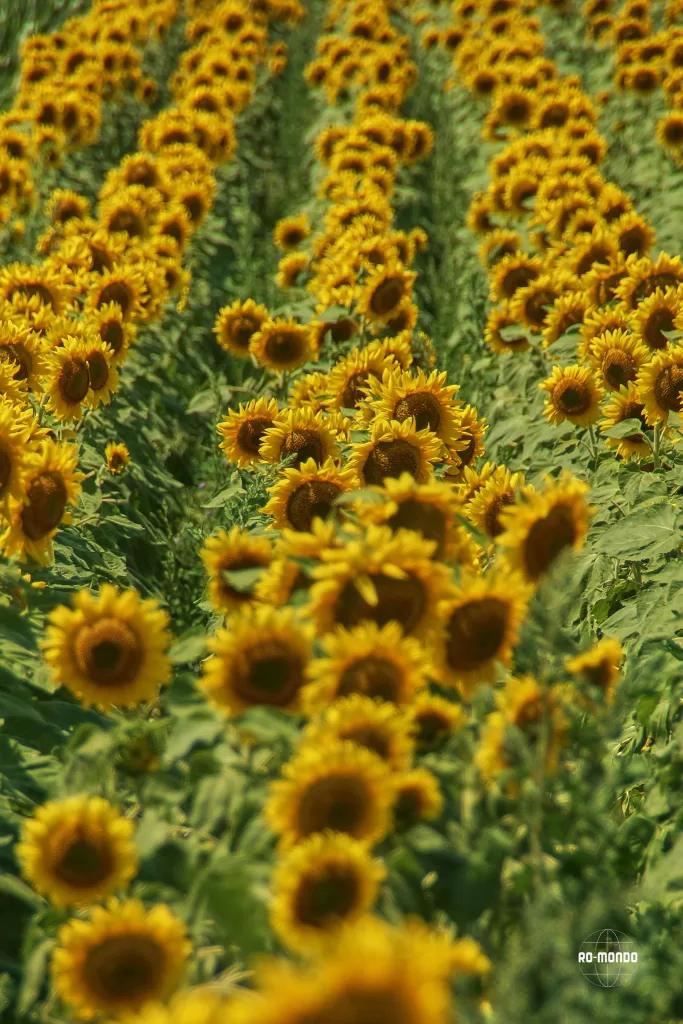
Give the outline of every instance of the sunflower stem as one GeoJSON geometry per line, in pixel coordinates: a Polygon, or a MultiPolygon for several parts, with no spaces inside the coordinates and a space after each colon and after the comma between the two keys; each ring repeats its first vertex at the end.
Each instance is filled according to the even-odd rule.
{"type": "Polygon", "coordinates": [[[547,695],[543,702],[538,741],[536,752],[536,762],[534,774],[534,781],[536,789],[536,805],[530,832],[530,847],[532,858],[534,888],[537,898],[540,894],[544,879],[544,870],[542,840],[544,792],[545,786],[545,770],[549,737],[549,705],[547,695]]]}
{"type": "Polygon", "coordinates": [[[590,445],[592,457],[594,461],[594,470],[597,470],[599,463],[599,456],[597,440],[593,424],[589,424],[588,430],[590,439],[590,445]]]}
{"type": "Polygon", "coordinates": [[[652,449],[654,469],[658,469],[661,465],[660,452],[661,434],[660,423],[656,421],[654,428],[654,433],[652,449]]]}

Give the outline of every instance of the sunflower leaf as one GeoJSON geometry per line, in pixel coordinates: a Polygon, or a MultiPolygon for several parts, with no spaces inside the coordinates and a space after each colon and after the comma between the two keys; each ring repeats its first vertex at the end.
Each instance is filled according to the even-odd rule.
{"type": "Polygon", "coordinates": [[[229,485],[220,491],[211,499],[206,503],[201,506],[206,509],[219,507],[225,505],[230,500],[238,494],[242,493],[243,488],[240,482],[236,482],[229,485]]]}
{"type": "Polygon", "coordinates": [[[683,542],[683,523],[680,510],[670,504],[659,504],[641,509],[623,518],[605,530],[596,541],[595,549],[611,556],[638,561],[669,553],[677,549],[683,542]]]}
{"type": "Polygon", "coordinates": [[[240,593],[249,593],[253,588],[260,578],[264,570],[263,566],[236,570],[223,570],[221,576],[225,582],[240,593]]]}
{"type": "Polygon", "coordinates": [[[643,426],[640,420],[636,418],[632,418],[622,421],[604,432],[605,436],[619,439],[629,437],[636,435],[644,436],[643,426]]]}

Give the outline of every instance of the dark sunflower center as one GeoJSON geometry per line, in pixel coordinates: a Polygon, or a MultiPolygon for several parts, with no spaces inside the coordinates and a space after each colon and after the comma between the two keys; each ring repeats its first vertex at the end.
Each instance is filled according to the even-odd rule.
{"type": "MultiPolygon", "coordinates": [[[[644,406],[639,403],[627,403],[623,408],[618,422],[630,419],[639,419],[644,432],[651,429],[644,416],[644,406]]],[[[645,443],[638,433],[624,438],[624,440],[633,443],[645,443]]]]}
{"type": "Polygon", "coordinates": [[[340,732],[341,739],[350,741],[358,745],[365,747],[385,760],[389,757],[390,749],[388,738],[381,730],[369,724],[366,725],[352,726],[340,732]]]}
{"type": "Polygon", "coordinates": [[[124,209],[116,212],[112,217],[108,227],[111,232],[124,232],[133,237],[138,237],[142,235],[144,230],[144,224],[142,218],[133,211],[124,209]]]}
{"type": "Polygon", "coordinates": [[[619,236],[619,244],[622,251],[626,256],[633,254],[643,255],[647,245],[647,240],[641,228],[636,226],[625,231],[619,236]]]}
{"type": "Polygon", "coordinates": [[[644,339],[650,349],[664,349],[667,345],[667,339],[662,331],[672,331],[674,328],[673,318],[675,313],[668,309],[659,309],[654,311],[648,318],[644,326],[643,333],[644,339]]]}
{"type": "Polygon", "coordinates": [[[298,833],[303,837],[328,829],[346,833],[357,837],[361,836],[371,806],[371,797],[367,784],[363,778],[349,771],[343,774],[336,774],[315,780],[301,795],[298,810],[298,833]]]}
{"type": "Polygon", "coordinates": [[[605,354],[602,363],[603,376],[610,386],[616,390],[621,386],[635,379],[637,372],[637,368],[628,352],[621,349],[612,349],[605,354]]]}
{"type": "Polygon", "coordinates": [[[157,174],[156,169],[152,166],[147,164],[143,164],[129,170],[127,177],[128,184],[137,184],[149,188],[157,186],[157,174]]]}
{"type": "Polygon", "coordinates": [[[583,414],[590,408],[591,396],[589,388],[579,380],[569,379],[561,382],[556,388],[553,395],[557,407],[567,416],[574,416],[583,414]]]}
{"type": "Polygon", "coordinates": [[[102,686],[125,686],[134,682],[144,661],[144,647],[136,631],[127,623],[113,617],[104,617],[91,625],[82,627],[75,637],[73,653],[79,669],[90,682],[102,686]]]}
{"type": "Polygon", "coordinates": [[[241,424],[237,432],[237,443],[241,449],[250,455],[255,456],[259,455],[259,448],[266,430],[273,426],[273,420],[265,417],[254,417],[241,424]]]}
{"type": "Polygon", "coordinates": [[[100,336],[105,343],[110,346],[114,354],[118,354],[123,346],[124,338],[124,333],[122,325],[117,321],[112,321],[102,325],[100,329],[100,336]]]}
{"type": "Polygon", "coordinates": [[[333,340],[338,343],[346,341],[353,337],[357,330],[358,325],[352,318],[348,317],[339,320],[329,326],[331,334],[333,340]]]}
{"type": "Polygon", "coordinates": [[[128,312],[132,304],[132,294],[130,289],[123,281],[114,281],[107,285],[101,290],[97,304],[98,308],[110,302],[118,303],[124,315],[128,312]]]}
{"type": "Polygon", "coordinates": [[[565,505],[557,505],[546,516],[533,524],[524,543],[524,560],[527,572],[531,579],[536,580],[549,569],[556,557],[565,549],[572,546],[576,539],[576,528],[571,509],[565,505]]]}
{"type": "Polygon", "coordinates": [[[70,220],[79,217],[81,212],[78,206],[73,201],[67,201],[62,204],[56,213],[55,220],[60,223],[65,224],[70,220]]]}
{"type": "Polygon", "coordinates": [[[283,239],[283,243],[286,248],[294,248],[300,244],[305,238],[305,234],[298,228],[289,228],[284,234],[283,239]]]}
{"type": "Polygon", "coordinates": [[[303,663],[298,653],[283,642],[273,640],[265,641],[252,649],[244,652],[243,657],[236,662],[233,684],[238,695],[248,704],[258,704],[284,707],[291,703],[303,683],[303,663]]]}
{"type": "Polygon", "coordinates": [[[333,502],[341,492],[339,485],[331,482],[319,480],[312,480],[303,484],[292,493],[287,503],[287,518],[293,529],[306,532],[310,531],[313,519],[317,517],[325,520],[332,510],[333,502]]]}
{"type": "MultiPolygon", "coordinates": [[[[89,245],[91,257],[91,268],[92,272],[101,274],[105,269],[111,270],[112,264],[112,258],[104,247],[97,246],[90,241],[89,245]]],[[[104,304],[100,301],[99,305],[104,304]]]]}
{"type": "Polygon", "coordinates": [[[381,281],[374,290],[370,302],[370,308],[377,316],[385,316],[392,312],[399,304],[405,292],[405,283],[402,277],[397,276],[395,277],[388,277],[381,281]]]}
{"type": "Polygon", "coordinates": [[[542,716],[544,703],[541,696],[537,695],[527,700],[517,711],[515,717],[515,724],[521,729],[538,724],[542,716]]]}
{"type": "Polygon", "coordinates": [[[44,471],[32,481],[27,492],[27,499],[21,514],[23,532],[30,540],[35,541],[43,538],[58,526],[63,517],[67,501],[67,490],[62,476],[54,471],[44,471]]]}
{"type": "Polygon", "coordinates": [[[390,1021],[394,1024],[411,1024],[416,1019],[414,1011],[400,991],[396,991],[393,983],[379,981],[373,985],[356,983],[356,987],[349,987],[326,1003],[316,1021],[334,1021],[334,1024],[377,1024],[390,1021]]]}
{"type": "Polygon", "coordinates": [[[593,666],[586,666],[582,669],[582,673],[590,684],[596,686],[603,688],[607,687],[610,681],[611,674],[610,669],[610,665],[608,661],[604,660],[598,664],[593,666]]]}
{"type": "Polygon", "coordinates": [[[70,405],[79,404],[86,396],[90,386],[90,376],[87,362],[80,358],[73,358],[66,361],[60,370],[58,381],[59,392],[63,400],[70,405]]]}
{"type": "Polygon", "coordinates": [[[368,456],[363,468],[364,481],[368,484],[381,484],[386,477],[397,478],[404,472],[409,472],[414,478],[419,470],[419,451],[405,439],[398,438],[394,440],[377,443],[368,456]]]}
{"type": "Polygon", "coordinates": [[[4,446],[0,446],[0,497],[2,496],[8,485],[12,473],[13,461],[9,450],[4,446]]]}
{"type": "Polygon", "coordinates": [[[89,888],[105,880],[111,873],[113,866],[112,856],[110,848],[103,844],[98,844],[88,837],[77,835],[70,837],[70,841],[54,868],[55,873],[61,881],[75,888],[89,888]]]}
{"type": "Polygon", "coordinates": [[[597,294],[600,305],[604,305],[614,299],[616,287],[625,275],[624,270],[619,270],[603,279],[600,283],[597,290],[597,294]]]}
{"type": "Polygon", "coordinates": [[[417,728],[417,739],[419,743],[431,745],[444,736],[450,731],[450,725],[447,719],[437,711],[429,710],[423,712],[416,716],[415,720],[415,724],[417,728]]]}
{"type": "Polygon", "coordinates": [[[405,633],[411,633],[422,621],[426,607],[426,595],[424,586],[420,579],[409,574],[406,579],[396,579],[380,574],[370,574],[369,578],[375,587],[378,599],[376,606],[370,605],[360,593],[352,579],[348,581],[339,595],[335,605],[335,619],[338,624],[350,629],[363,621],[375,621],[380,628],[393,620],[401,625],[405,633]]]}
{"type": "Polygon", "coordinates": [[[607,246],[592,246],[579,262],[576,268],[576,273],[581,276],[587,273],[595,263],[606,263],[609,258],[611,251],[607,246]]]}
{"type": "Polygon", "coordinates": [[[529,118],[529,108],[527,104],[521,101],[508,103],[503,111],[503,116],[506,122],[510,124],[522,124],[529,118]]]}
{"type": "MultiPolygon", "coordinates": [[[[476,447],[476,441],[474,437],[471,437],[465,449],[457,452],[457,455],[460,460],[462,466],[468,466],[473,457],[476,447]]],[[[464,440],[466,435],[460,439],[464,440]]]]}
{"type": "Polygon", "coordinates": [[[393,811],[395,824],[398,830],[403,830],[418,822],[422,815],[424,808],[424,800],[421,792],[415,787],[409,788],[405,786],[400,792],[395,802],[393,811]]]}
{"type": "Polygon", "coordinates": [[[330,864],[324,866],[324,873],[317,877],[304,878],[300,885],[295,904],[295,917],[298,922],[309,927],[325,929],[336,919],[345,919],[357,907],[359,896],[359,879],[351,866],[330,864]]]}
{"type": "Polygon", "coordinates": [[[198,223],[204,213],[205,207],[203,199],[200,194],[189,194],[184,197],[182,201],[185,208],[191,220],[194,224],[198,223]]]}
{"type": "Polygon", "coordinates": [[[658,288],[664,290],[669,287],[676,287],[681,282],[672,273],[664,273],[654,274],[640,283],[635,290],[631,302],[631,308],[635,308],[642,299],[649,297],[658,288]]]}
{"type": "Polygon", "coordinates": [[[681,394],[683,390],[683,368],[675,365],[666,368],[659,373],[655,381],[654,387],[655,397],[660,407],[672,412],[681,412],[681,394]]]}
{"type": "Polygon", "coordinates": [[[500,521],[500,512],[507,506],[514,504],[515,499],[513,493],[506,493],[497,496],[488,506],[486,510],[484,524],[484,529],[487,535],[493,539],[500,535],[504,531],[500,521]]]}
{"type": "Polygon", "coordinates": [[[89,372],[90,384],[94,391],[98,391],[106,385],[109,375],[109,367],[106,358],[102,353],[96,352],[90,356],[87,362],[89,372]]]}
{"type": "Polygon", "coordinates": [[[506,273],[502,283],[502,289],[506,298],[512,298],[518,289],[526,287],[537,277],[539,272],[536,268],[527,266],[514,267],[506,273]]]}
{"type": "Polygon", "coordinates": [[[38,283],[29,283],[16,286],[9,291],[8,298],[10,302],[15,294],[21,295],[27,298],[38,297],[44,305],[54,306],[54,297],[49,288],[42,284],[38,283]]]}
{"type": "MultiPolygon", "coordinates": [[[[238,572],[243,570],[260,568],[264,568],[264,563],[252,557],[247,556],[229,562],[221,567],[223,571],[238,572]]],[[[221,574],[221,588],[224,594],[229,597],[234,601],[241,602],[248,601],[253,597],[251,589],[244,591],[239,590],[235,587],[221,574]]]]}
{"type": "Polygon", "coordinates": [[[353,694],[362,694],[372,698],[398,703],[400,696],[402,680],[400,671],[396,665],[388,660],[375,656],[368,656],[353,663],[346,668],[340,678],[337,689],[337,696],[341,697],[353,694]]]}
{"type": "Polygon", "coordinates": [[[436,397],[428,393],[419,393],[409,395],[399,401],[394,410],[394,418],[400,422],[402,422],[411,416],[415,418],[417,430],[428,428],[434,432],[438,430],[441,418],[441,407],[436,397]]]}
{"type": "Polygon", "coordinates": [[[503,646],[506,636],[509,612],[508,604],[496,597],[487,597],[469,601],[453,612],[447,625],[447,634],[446,647],[448,664],[455,670],[466,671],[475,670],[497,656],[503,646]]]}
{"type": "Polygon", "coordinates": [[[341,396],[343,407],[350,409],[356,408],[365,396],[361,389],[367,385],[371,375],[370,371],[365,370],[352,375],[347,382],[341,396]]]}
{"type": "Polygon", "coordinates": [[[525,304],[525,310],[527,318],[532,325],[541,328],[545,323],[550,309],[557,298],[556,293],[549,289],[539,289],[529,298],[525,304]]]}
{"type": "Polygon", "coordinates": [[[298,469],[302,463],[311,457],[320,466],[324,459],[324,451],[323,442],[319,434],[313,430],[303,429],[295,429],[286,435],[280,451],[281,461],[291,456],[295,456],[293,464],[298,469]]]}
{"type": "Polygon", "coordinates": [[[673,145],[679,145],[683,140],[683,122],[678,121],[676,122],[672,122],[666,125],[664,133],[667,142],[673,145]]]}
{"type": "Polygon", "coordinates": [[[163,949],[151,936],[127,933],[105,939],[88,951],[82,969],[83,980],[89,990],[93,992],[99,1000],[119,1004],[136,1004],[157,995],[163,980],[166,958],[163,949]]]}
{"type": "Polygon", "coordinates": [[[401,503],[396,513],[387,521],[389,526],[394,530],[405,528],[421,533],[424,538],[436,542],[436,548],[432,557],[436,559],[442,557],[445,545],[447,522],[443,512],[436,506],[411,498],[401,503]]]}
{"type": "Polygon", "coordinates": [[[265,347],[265,354],[272,363],[276,365],[286,366],[300,358],[302,351],[302,341],[298,334],[294,332],[281,331],[273,334],[267,340],[265,347]]]}

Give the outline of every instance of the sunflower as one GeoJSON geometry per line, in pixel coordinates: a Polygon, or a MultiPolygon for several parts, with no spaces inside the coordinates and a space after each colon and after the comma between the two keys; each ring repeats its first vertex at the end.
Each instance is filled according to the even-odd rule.
{"type": "Polygon", "coordinates": [[[41,440],[38,448],[27,455],[24,463],[23,492],[20,499],[8,497],[7,526],[0,538],[0,550],[7,556],[15,555],[24,561],[30,556],[42,565],[52,564],[53,556],[52,539],[60,524],[69,519],[67,504],[75,504],[84,476],[77,471],[78,453],[74,445],[46,440],[41,440]]]}
{"type": "Polygon", "coordinates": [[[443,633],[438,639],[441,656],[437,663],[437,680],[443,684],[456,687],[463,698],[469,700],[480,683],[493,681],[498,665],[509,666],[521,623],[524,618],[530,593],[519,574],[499,568],[482,577],[464,573],[454,594],[440,603],[438,610],[439,621],[443,624],[443,633]]]}
{"type": "Polygon", "coordinates": [[[439,458],[442,452],[442,444],[428,427],[417,431],[414,418],[410,416],[402,422],[377,419],[370,424],[370,439],[364,443],[353,443],[350,464],[364,485],[380,484],[388,477],[399,477],[406,471],[419,482],[425,482],[431,476],[433,465],[439,458]]]}
{"type": "Polygon", "coordinates": [[[122,316],[125,321],[140,319],[143,314],[142,302],[146,288],[140,263],[117,263],[112,270],[104,269],[99,279],[92,284],[87,296],[85,310],[86,316],[93,316],[95,311],[100,311],[110,303],[115,303],[120,307],[122,316]]]}
{"type": "Polygon", "coordinates": [[[380,628],[393,620],[397,622],[406,634],[420,635],[432,629],[435,603],[444,594],[450,577],[444,566],[431,560],[434,544],[407,530],[399,530],[394,534],[385,526],[369,526],[364,534],[350,539],[344,546],[322,552],[323,561],[311,571],[317,582],[311,587],[309,612],[321,635],[339,626],[350,629],[365,621],[374,621],[380,628]]]}
{"type": "Polygon", "coordinates": [[[2,350],[0,346],[0,397],[4,398],[18,407],[23,406],[26,401],[26,382],[19,379],[20,368],[19,364],[2,358],[2,350]]]}
{"type": "Polygon", "coordinates": [[[311,229],[309,219],[305,213],[297,216],[287,217],[278,222],[273,233],[273,237],[276,245],[285,252],[289,252],[298,248],[311,234],[311,229]]]}
{"type": "MultiPolygon", "coordinates": [[[[618,424],[628,419],[639,419],[643,433],[650,429],[644,415],[644,406],[638,397],[638,390],[636,384],[632,382],[626,386],[619,388],[618,392],[613,393],[610,401],[604,409],[604,417],[601,423],[601,431],[607,432],[618,424]]],[[[647,457],[651,452],[651,447],[647,439],[638,432],[623,438],[615,438],[609,437],[605,438],[607,446],[616,450],[617,456],[625,460],[647,457]]]]}
{"type": "Polygon", "coordinates": [[[266,320],[249,339],[249,351],[259,364],[275,372],[295,369],[315,357],[312,329],[307,325],[297,324],[293,319],[275,318],[266,320]]]}
{"type": "Polygon", "coordinates": [[[441,746],[455,732],[463,728],[467,721],[467,717],[462,705],[446,698],[434,695],[425,690],[418,693],[413,701],[404,710],[411,724],[418,752],[423,753],[441,746]]]}
{"type": "Polygon", "coordinates": [[[24,877],[56,907],[87,906],[112,894],[116,890],[126,888],[137,869],[137,855],[132,839],[135,826],[104,799],[97,797],[75,796],[62,800],[55,800],[41,806],[33,817],[24,822],[21,842],[14,848],[24,877]]]}
{"type": "Polygon", "coordinates": [[[183,990],[175,994],[166,1005],[156,1002],[149,1003],[138,1013],[132,1015],[128,1014],[119,1019],[125,1024],[219,1024],[228,1004],[234,997],[229,994],[222,994],[209,984],[183,990]]]}
{"type": "Polygon", "coordinates": [[[410,732],[410,723],[401,710],[392,702],[377,701],[373,698],[357,693],[339,699],[323,710],[319,718],[305,728],[300,741],[300,748],[324,749],[341,741],[348,741],[376,753],[393,771],[408,770],[412,760],[414,745],[410,732]]]}
{"type": "Polygon", "coordinates": [[[294,252],[285,256],[279,261],[278,268],[278,272],[276,276],[276,284],[282,289],[286,290],[294,287],[298,287],[302,286],[302,278],[309,264],[309,258],[307,254],[294,252]]]}
{"type": "Polygon", "coordinates": [[[496,264],[491,275],[490,284],[490,297],[492,302],[497,302],[504,299],[511,300],[519,290],[525,288],[541,275],[543,265],[540,257],[527,255],[521,251],[516,251],[501,258],[496,264]]]}
{"type": "Polygon", "coordinates": [[[488,234],[480,244],[478,250],[479,257],[484,267],[490,271],[498,262],[506,256],[513,255],[521,250],[522,238],[517,231],[509,229],[496,229],[488,234]]]}
{"type": "Polygon", "coordinates": [[[384,265],[380,264],[367,278],[359,295],[358,310],[372,323],[378,325],[388,324],[398,311],[402,301],[411,297],[417,273],[407,270],[398,260],[384,265]]]}
{"type": "Polygon", "coordinates": [[[455,432],[458,412],[463,405],[454,398],[460,387],[446,384],[447,373],[434,370],[427,377],[422,369],[402,371],[397,369],[384,369],[381,381],[376,377],[371,378],[365,387],[365,397],[360,404],[361,414],[366,421],[381,420],[402,422],[413,417],[417,431],[429,430],[450,448],[456,444],[455,432]]]}
{"type": "Polygon", "coordinates": [[[73,219],[83,220],[89,213],[89,200],[70,189],[57,189],[52,192],[48,201],[45,206],[45,215],[56,224],[62,225],[73,219]]]}
{"type": "Polygon", "coordinates": [[[583,323],[585,315],[594,307],[586,292],[580,291],[571,291],[558,298],[548,316],[542,334],[542,345],[544,349],[548,348],[567,332],[572,325],[583,323]]]}
{"type": "Polygon", "coordinates": [[[596,375],[599,383],[609,390],[614,391],[636,380],[639,368],[649,359],[651,353],[638,338],[619,329],[615,331],[606,331],[593,341],[590,358],[596,369],[596,375]]]}
{"type": "Polygon", "coordinates": [[[592,357],[592,351],[595,341],[607,331],[627,330],[629,325],[627,311],[619,307],[608,307],[604,309],[591,310],[587,312],[579,332],[582,339],[577,348],[577,355],[580,360],[590,361],[592,357]]]}
{"type": "Polygon", "coordinates": [[[231,618],[229,628],[222,629],[208,642],[212,655],[203,665],[203,677],[199,685],[211,703],[229,715],[235,715],[252,706],[264,705],[289,710],[298,710],[300,690],[304,684],[304,672],[311,655],[311,628],[299,621],[291,608],[245,607],[231,618]]]}
{"type": "Polygon", "coordinates": [[[664,332],[673,332],[676,328],[675,320],[683,308],[683,286],[657,288],[646,298],[640,301],[628,318],[628,324],[635,336],[651,351],[664,349],[669,342],[664,332]]]}
{"type": "Polygon", "coordinates": [[[395,778],[395,801],[393,810],[394,828],[398,831],[403,831],[424,820],[431,821],[439,818],[442,812],[444,803],[438,782],[434,775],[425,768],[420,767],[398,774],[395,778]]]}
{"type": "Polygon", "coordinates": [[[533,487],[524,484],[524,475],[520,472],[512,474],[505,466],[497,467],[491,476],[476,492],[465,506],[462,513],[492,541],[501,533],[500,514],[503,508],[514,504],[520,495],[527,496],[533,493],[533,487]]]}
{"type": "Polygon", "coordinates": [[[638,259],[629,256],[625,265],[625,273],[616,288],[616,295],[626,306],[630,310],[635,310],[640,302],[650,296],[658,289],[676,288],[683,283],[683,266],[678,256],[672,257],[662,252],[654,263],[648,256],[638,259]]]}
{"type": "Polygon", "coordinates": [[[120,475],[125,469],[130,462],[130,454],[126,445],[119,442],[109,442],[105,449],[105,455],[108,471],[113,475],[120,475]]]}
{"type": "Polygon", "coordinates": [[[547,393],[543,411],[547,421],[557,425],[567,420],[577,426],[588,427],[600,417],[600,402],[604,393],[602,387],[596,383],[592,372],[587,368],[577,365],[572,365],[565,368],[555,365],[551,376],[539,384],[540,389],[547,393]]]}
{"type": "Polygon", "coordinates": [[[110,302],[102,305],[99,309],[89,311],[84,320],[85,334],[92,334],[101,339],[111,351],[110,363],[113,368],[123,361],[136,337],[136,329],[134,325],[126,321],[120,305],[116,302],[110,302]]]}
{"type": "Polygon", "coordinates": [[[656,134],[657,139],[662,146],[676,159],[680,158],[683,147],[683,112],[674,109],[659,119],[657,123],[656,134]]]}
{"type": "Polygon", "coordinates": [[[545,489],[533,495],[527,500],[502,511],[500,519],[505,531],[497,538],[497,543],[504,552],[504,560],[510,568],[519,572],[529,583],[536,584],[548,571],[559,554],[568,549],[576,551],[582,547],[592,510],[586,499],[590,487],[564,471],[557,482],[547,475],[545,479],[545,489]]]}
{"type": "Polygon", "coordinates": [[[640,368],[636,381],[638,397],[644,406],[644,415],[650,425],[667,422],[671,412],[680,413],[683,407],[683,344],[677,344],[655,354],[640,368]]]}
{"type": "Polygon", "coordinates": [[[210,580],[209,585],[209,600],[216,611],[226,614],[244,608],[246,604],[254,600],[253,585],[245,587],[230,579],[226,574],[249,570],[265,569],[272,562],[274,555],[271,543],[267,537],[250,534],[234,525],[229,532],[222,530],[206,539],[200,552],[200,556],[210,580]]]}
{"type": "Polygon", "coordinates": [[[34,416],[30,409],[23,409],[7,396],[0,394],[0,516],[9,496],[20,501],[23,493],[25,459],[30,452],[35,422],[34,416]]]}
{"type": "Polygon", "coordinates": [[[386,870],[381,861],[372,858],[365,845],[343,834],[329,833],[311,835],[278,861],[271,879],[272,900],[270,917],[273,929],[287,947],[304,954],[316,953],[322,945],[334,940],[341,926],[359,919],[371,910],[377,896],[379,886],[386,876],[386,870]]]}
{"type": "Polygon", "coordinates": [[[542,333],[551,310],[557,300],[565,289],[569,287],[570,275],[566,273],[557,273],[553,274],[543,274],[536,278],[529,286],[518,289],[511,301],[510,310],[511,314],[518,322],[527,326],[532,333],[542,333]]]}
{"type": "Polygon", "coordinates": [[[58,944],[52,955],[52,980],[57,992],[78,1019],[89,1020],[100,1014],[119,1016],[126,1012],[135,1012],[148,1002],[166,999],[182,980],[186,961],[191,951],[184,924],[161,902],[148,912],[139,900],[118,901],[111,899],[106,907],[93,907],[87,920],[73,920],[61,926],[58,933],[58,944]]]}
{"type": "MultiPolygon", "coordinates": [[[[34,392],[40,393],[43,389],[41,381],[48,371],[49,357],[40,335],[26,327],[17,325],[8,319],[0,323],[0,365],[6,363],[16,367],[16,373],[12,375],[18,389],[25,387],[34,392]]],[[[5,317],[10,311],[4,310],[5,317]]]]}
{"type": "Polygon", "coordinates": [[[656,236],[654,228],[649,224],[645,218],[633,211],[629,211],[617,219],[610,227],[611,232],[617,240],[620,249],[625,257],[635,255],[640,258],[647,255],[655,242],[656,236]]]}
{"type": "Polygon", "coordinates": [[[471,566],[476,563],[479,552],[469,533],[457,521],[456,516],[460,506],[452,487],[444,482],[433,480],[419,485],[409,473],[404,473],[398,478],[385,478],[381,486],[372,488],[375,497],[370,501],[359,500],[354,506],[362,522],[388,525],[392,530],[405,529],[414,531],[424,538],[436,542],[433,558],[440,560],[444,559],[471,566]]]}
{"type": "Polygon", "coordinates": [[[28,300],[35,297],[50,308],[57,315],[64,312],[70,297],[56,272],[48,267],[14,262],[0,269],[0,297],[12,303],[18,309],[22,309],[28,300]]]}
{"type": "Polygon", "coordinates": [[[478,417],[477,411],[472,405],[466,405],[458,412],[457,435],[457,443],[450,449],[446,476],[447,480],[459,480],[466,468],[471,466],[478,459],[484,455],[485,449],[483,438],[488,428],[487,419],[478,417]]]}
{"type": "Polygon", "coordinates": [[[337,408],[356,409],[364,397],[364,390],[371,377],[380,378],[384,370],[396,365],[395,358],[375,344],[370,344],[361,349],[356,348],[335,363],[329,374],[329,390],[332,397],[332,407],[337,408]]]}
{"type": "Polygon", "coordinates": [[[567,672],[578,678],[581,682],[600,689],[609,702],[613,699],[615,686],[619,679],[619,667],[622,656],[622,646],[618,640],[611,638],[603,638],[594,647],[580,655],[566,660],[565,665],[567,672]]]}
{"type": "Polygon", "coordinates": [[[259,449],[260,457],[265,462],[274,463],[293,458],[294,468],[301,470],[302,464],[311,459],[320,467],[329,459],[335,459],[338,453],[337,432],[322,412],[315,412],[309,408],[300,409],[287,409],[278,414],[271,427],[265,430],[259,449]]]}
{"type": "Polygon", "coordinates": [[[224,453],[227,460],[243,468],[259,460],[259,449],[266,431],[273,426],[279,413],[277,399],[258,398],[240,406],[237,411],[229,410],[226,419],[218,423],[216,429],[218,434],[225,439],[218,446],[224,453]]]}
{"type": "Polygon", "coordinates": [[[386,834],[390,825],[390,808],[394,797],[389,768],[378,755],[351,742],[346,741],[329,745],[324,749],[308,747],[302,749],[282,769],[283,778],[272,783],[263,812],[267,822],[280,839],[280,850],[285,851],[308,837],[329,830],[345,834],[369,846],[379,842],[386,834]]]}
{"type": "Polygon", "coordinates": [[[140,702],[154,700],[159,687],[170,681],[171,667],[166,652],[173,636],[168,630],[168,614],[152,599],[141,599],[136,590],[120,592],[117,586],[103,583],[97,596],[85,590],[77,592],[72,599],[73,607],[60,606],[50,613],[49,622],[41,648],[55,684],[66,686],[86,707],[93,705],[103,709],[110,707],[131,707],[140,702]]]}
{"type": "Polygon", "coordinates": [[[274,526],[309,532],[314,517],[326,518],[333,512],[334,502],[341,494],[353,490],[359,485],[352,470],[339,468],[332,458],[328,458],[319,467],[311,457],[298,467],[286,469],[282,472],[280,481],[270,490],[270,499],[263,509],[263,513],[273,517],[274,526]]]}
{"type": "Polygon", "coordinates": [[[484,332],[484,341],[492,351],[499,354],[510,353],[520,353],[529,349],[530,344],[523,329],[510,314],[509,302],[505,299],[498,308],[494,308],[489,312],[484,332]]]}
{"type": "Polygon", "coordinates": [[[49,397],[47,409],[52,412],[59,421],[64,422],[79,420],[82,415],[82,406],[87,397],[91,385],[89,365],[84,345],[80,339],[72,336],[67,336],[60,347],[53,349],[50,358],[47,389],[49,397]]]}

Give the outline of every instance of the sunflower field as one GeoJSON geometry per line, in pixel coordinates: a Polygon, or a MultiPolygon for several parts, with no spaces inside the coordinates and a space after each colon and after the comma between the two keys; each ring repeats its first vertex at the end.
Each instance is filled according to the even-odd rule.
{"type": "Polygon", "coordinates": [[[683,252],[683,0],[5,0],[0,5],[0,1021],[4,1024],[667,1024],[683,1021],[683,252]],[[629,972],[589,973],[579,957],[594,936],[609,932],[638,952],[629,972]]]}

